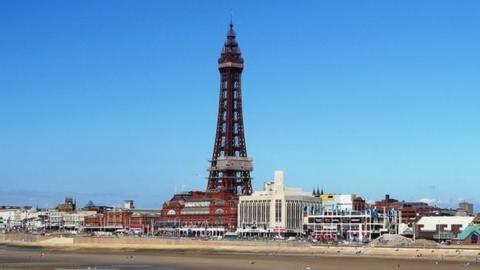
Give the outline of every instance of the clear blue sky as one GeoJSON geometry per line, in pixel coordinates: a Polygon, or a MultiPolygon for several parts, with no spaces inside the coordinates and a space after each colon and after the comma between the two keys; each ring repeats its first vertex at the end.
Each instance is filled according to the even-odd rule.
{"type": "Polygon", "coordinates": [[[243,1],[1,1],[0,7],[0,204],[29,204],[52,207],[67,195],[75,196],[83,206],[90,197],[97,203],[116,204],[127,198],[136,200],[140,207],[159,207],[177,189],[205,189],[208,163],[212,150],[216,121],[219,76],[216,64],[225,36],[231,10],[246,65],[243,77],[244,112],[248,152],[255,162],[254,183],[255,190],[278,169],[285,170],[286,184],[309,190],[320,185],[328,192],[361,194],[371,200],[380,199],[386,193],[403,200],[434,199],[442,206],[452,206],[462,199],[479,202],[480,172],[480,33],[480,3],[476,1],[243,1]]]}

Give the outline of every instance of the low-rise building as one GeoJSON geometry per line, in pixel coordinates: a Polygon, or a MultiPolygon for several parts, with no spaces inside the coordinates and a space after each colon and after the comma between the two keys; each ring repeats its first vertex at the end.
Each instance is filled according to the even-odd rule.
{"type": "Polygon", "coordinates": [[[68,230],[80,231],[83,229],[85,222],[85,218],[86,216],[90,216],[96,214],[96,212],[94,211],[75,211],[77,212],[69,213],[65,213],[63,216],[63,221],[62,225],[63,229],[68,230]]]}
{"type": "Polygon", "coordinates": [[[402,218],[401,222],[411,227],[414,222],[420,217],[426,215],[437,215],[434,213],[439,208],[431,206],[424,202],[413,202],[399,201],[392,198],[387,194],[384,200],[376,201],[375,206],[380,212],[384,210],[394,209],[402,213],[402,218]]]}
{"type": "Polygon", "coordinates": [[[0,230],[7,232],[10,231],[28,231],[32,230],[33,226],[33,221],[37,216],[37,209],[30,207],[2,207],[0,210],[0,230]]]}
{"type": "Polygon", "coordinates": [[[237,224],[236,220],[238,199],[233,193],[227,192],[216,192],[190,191],[176,194],[169,201],[164,203],[161,212],[161,225],[163,233],[168,234],[205,235],[203,234],[213,232],[216,234],[223,234],[224,231],[235,231],[237,224]]]}
{"type": "Polygon", "coordinates": [[[152,234],[158,232],[160,224],[160,211],[151,209],[137,209],[133,208],[133,201],[130,201],[127,208],[122,208],[114,209],[100,213],[93,213],[84,217],[84,221],[83,230],[89,232],[101,231],[112,232],[131,232],[152,234]]]}
{"type": "Polygon", "coordinates": [[[480,233],[480,225],[473,225],[473,224],[468,226],[460,233],[459,233],[455,239],[454,243],[456,244],[465,245],[480,245],[480,239],[479,241],[480,233]]]}
{"type": "Polygon", "coordinates": [[[459,205],[458,210],[465,212],[466,215],[470,216],[474,216],[474,205],[472,203],[466,202],[460,202],[459,205]]]}
{"type": "Polygon", "coordinates": [[[4,231],[8,231],[12,229],[14,227],[14,223],[15,215],[16,211],[18,211],[18,208],[2,208],[4,209],[0,209],[0,230],[4,231]]]}
{"type": "Polygon", "coordinates": [[[335,210],[343,211],[362,211],[366,209],[366,204],[364,199],[354,194],[322,194],[320,196],[322,203],[322,207],[331,211],[337,211],[335,210]]]}
{"type": "Polygon", "coordinates": [[[359,211],[339,210],[331,210],[324,208],[321,213],[305,216],[304,229],[305,233],[312,238],[321,241],[336,241],[340,240],[353,241],[359,241],[372,240],[385,233],[398,234],[401,217],[401,213],[393,209],[385,212],[379,212],[375,209],[359,211]]]}
{"type": "Polygon", "coordinates": [[[466,227],[474,221],[474,217],[466,216],[423,216],[415,223],[415,227],[414,232],[417,239],[421,238],[426,239],[438,241],[443,241],[452,240],[456,239],[457,235],[463,231],[466,227]]]}
{"type": "Polygon", "coordinates": [[[59,204],[56,208],[58,211],[63,212],[74,212],[76,209],[76,201],[71,197],[66,197],[64,202],[59,204]]]}
{"type": "Polygon", "coordinates": [[[239,197],[238,216],[238,225],[237,232],[244,236],[248,235],[271,236],[272,234],[293,235],[297,235],[303,233],[303,216],[309,212],[321,208],[321,202],[319,197],[313,195],[309,192],[304,192],[302,189],[285,187],[284,182],[284,176],[282,171],[275,171],[274,181],[265,182],[263,191],[254,192],[253,194],[239,197]]]}

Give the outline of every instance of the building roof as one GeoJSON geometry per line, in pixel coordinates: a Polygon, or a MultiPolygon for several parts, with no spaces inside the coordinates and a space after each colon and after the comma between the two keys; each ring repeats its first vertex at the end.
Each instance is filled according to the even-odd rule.
{"type": "Polygon", "coordinates": [[[89,200],[85,206],[83,207],[86,208],[91,208],[95,207],[95,205],[92,200],[89,200]]]}
{"type": "Polygon", "coordinates": [[[480,234],[480,225],[469,225],[457,236],[456,240],[464,240],[468,237],[473,233],[475,233],[480,234]]]}
{"type": "Polygon", "coordinates": [[[451,226],[454,225],[462,225],[462,228],[466,228],[473,221],[474,217],[462,216],[424,216],[420,218],[420,220],[416,223],[419,225],[423,225],[422,231],[436,231],[437,229],[437,225],[442,224],[442,225],[446,225],[448,226],[444,229],[448,231],[451,230],[451,226]]]}

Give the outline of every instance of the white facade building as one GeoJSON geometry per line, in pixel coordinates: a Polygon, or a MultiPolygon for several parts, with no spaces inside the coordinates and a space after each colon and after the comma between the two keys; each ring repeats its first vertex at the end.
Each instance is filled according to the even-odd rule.
{"type": "Polygon", "coordinates": [[[465,216],[423,216],[416,222],[415,227],[415,237],[418,237],[436,240],[445,240],[452,239],[456,238],[458,234],[462,231],[469,225],[473,223],[475,217],[465,216]]]}
{"type": "Polygon", "coordinates": [[[96,211],[76,211],[78,212],[70,213],[63,213],[63,225],[62,227],[67,230],[76,230],[78,231],[83,229],[85,216],[88,216],[93,215],[97,213],[96,211]]]}
{"type": "Polygon", "coordinates": [[[360,211],[336,210],[332,211],[325,208],[321,213],[306,216],[304,229],[307,234],[313,238],[322,241],[336,241],[340,240],[353,241],[360,241],[371,240],[385,233],[398,234],[401,217],[401,212],[392,210],[385,213],[378,213],[376,209],[360,211]]]}
{"type": "Polygon", "coordinates": [[[5,209],[0,209],[0,231],[28,230],[32,230],[34,221],[38,217],[36,208],[7,208],[5,209]]]}
{"type": "Polygon", "coordinates": [[[321,195],[322,204],[323,208],[332,211],[340,210],[341,211],[352,211],[353,209],[353,201],[356,197],[356,195],[352,194],[323,194],[325,195],[321,195]]]}
{"type": "Polygon", "coordinates": [[[284,177],[282,171],[275,171],[274,182],[264,182],[264,190],[256,192],[250,195],[240,196],[238,208],[238,221],[237,232],[243,235],[252,235],[269,236],[273,234],[298,234],[302,233],[303,223],[303,218],[308,209],[320,209],[321,205],[320,198],[314,196],[310,193],[297,188],[289,188],[284,186],[284,177]]]}
{"type": "Polygon", "coordinates": [[[0,231],[7,231],[11,229],[14,225],[15,213],[18,209],[0,209],[0,231]]]}

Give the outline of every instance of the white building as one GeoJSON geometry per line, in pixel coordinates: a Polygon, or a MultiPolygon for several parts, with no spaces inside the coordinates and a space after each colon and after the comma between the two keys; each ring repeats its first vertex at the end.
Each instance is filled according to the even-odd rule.
{"type": "Polygon", "coordinates": [[[238,221],[237,232],[243,235],[252,235],[269,236],[273,234],[298,234],[302,233],[303,223],[303,217],[306,213],[308,209],[320,209],[321,205],[320,198],[314,196],[309,192],[305,192],[297,188],[289,188],[284,186],[284,177],[282,171],[275,171],[274,182],[265,182],[263,191],[254,192],[252,195],[240,196],[238,210],[238,221]]]}
{"type": "Polygon", "coordinates": [[[64,213],[59,211],[55,209],[49,209],[42,211],[38,212],[38,216],[36,224],[36,229],[39,230],[56,230],[60,229],[63,225],[63,217],[64,213]]]}
{"type": "Polygon", "coordinates": [[[461,226],[461,228],[467,227],[471,223],[472,223],[475,217],[471,217],[467,216],[466,217],[460,216],[422,216],[416,223],[419,228],[423,231],[436,231],[438,226],[442,226],[444,231],[445,230],[449,231],[452,230],[452,226],[461,226]]]}
{"type": "Polygon", "coordinates": [[[360,211],[338,210],[329,210],[325,208],[320,213],[306,216],[304,229],[307,234],[313,238],[322,241],[335,241],[339,240],[354,241],[358,241],[371,240],[385,233],[398,234],[401,217],[401,212],[392,210],[384,213],[377,212],[376,209],[360,211]]]}
{"type": "Polygon", "coordinates": [[[30,207],[25,208],[15,207],[13,208],[0,209],[0,230],[4,231],[21,230],[31,230],[33,225],[32,226],[33,221],[37,216],[37,210],[34,208],[28,208],[30,207]]]}
{"type": "Polygon", "coordinates": [[[353,209],[353,201],[357,196],[353,194],[323,194],[322,196],[321,194],[322,205],[324,209],[327,209],[332,211],[336,210],[345,211],[352,211],[353,209]]]}
{"type": "Polygon", "coordinates": [[[419,238],[423,238],[437,240],[449,240],[453,239],[470,224],[472,224],[475,218],[476,217],[464,216],[423,216],[416,222],[415,227],[415,237],[419,238]]]}
{"type": "Polygon", "coordinates": [[[96,211],[76,211],[78,212],[68,213],[63,213],[63,220],[62,227],[67,230],[74,230],[79,231],[83,229],[85,216],[88,216],[93,215],[97,213],[96,211]]]}
{"type": "Polygon", "coordinates": [[[19,209],[0,209],[0,231],[7,231],[14,227],[15,212],[19,209]]]}

